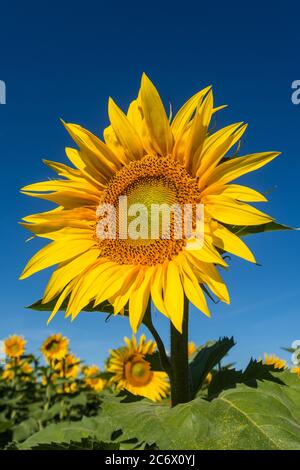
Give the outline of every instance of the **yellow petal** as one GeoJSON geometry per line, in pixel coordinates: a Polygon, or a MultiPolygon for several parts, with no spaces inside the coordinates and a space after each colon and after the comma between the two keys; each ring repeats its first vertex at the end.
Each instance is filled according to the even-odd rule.
{"type": "Polygon", "coordinates": [[[67,156],[71,163],[77,168],[78,168],[86,180],[92,185],[98,188],[103,188],[106,183],[106,179],[105,175],[99,174],[99,171],[94,170],[94,166],[90,165],[85,161],[83,161],[81,153],[77,149],[66,147],[65,150],[67,156]]]}
{"type": "Polygon", "coordinates": [[[126,156],[131,160],[137,160],[143,157],[144,152],[143,147],[138,134],[137,133],[127,117],[121,110],[114,102],[110,97],[108,109],[110,121],[114,131],[116,135],[124,149],[126,156]]]}
{"type": "Polygon", "coordinates": [[[50,279],[47,286],[44,294],[42,303],[46,303],[50,301],[54,298],[65,288],[68,283],[83,271],[96,261],[96,260],[99,255],[99,249],[91,249],[72,260],[65,263],[55,270],[50,279]]]}
{"type": "Polygon", "coordinates": [[[197,171],[197,176],[200,177],[201,185],[204,186],[204,184],[213,170],[232,147],[240,140],[248,125],[244,125],[240,122],[226,127],[213,134],[206,139],[199,161],[200,162],[197,171]]]}
{"type": "Polygon", "coordinates": [[[97,294],[95,300],[94,304],[95,306],[106,300],[112,296],[116,295],[120,290],[126,280],[126,277],[131,274],[132,267],[124,265],[115,265],[110,269],[106,270],[99,278],[99,285],[97,294]]]}
{"type": "Polygon", "coordinates": [[[236,184],[228,184],[230,185],[223,186],[219,193],[216,193],[228,197],[241,201],[248,202],[266,202],[267,200],[265,196],[259,192],[251,188],[236,184]]]}
{"type": "Polygon", "coordinates": [[[211,174],[206,182],[207,186],[208,185],[214,182],[225,184],[249,172],[256,170],[265,165],[281,154],[277,152],[264,152],[241,157],[233,158],[217,166],[211,174]]]}
{"type": "Polygon", "coordinates": [[[151,297],[154,304],[157,309],[163,314],[168,317],[168,315],[164,304],[163,297],[163,269],[162,265],[157,265],[156,268],[153,273],[153,276],[151,284],[151,297]]]}
{"type": "Polygon", "coordinates": [[[202,312],[207,316],[210,316],[210,314],[204,294],[201,288],[197,279],[185,257],[181,257],[180,264],[181,273],[182,273],[181,277],[184,290],[185,293],[190,302],[202,312]]]}
{"type": "Polygon", "coordinates": [[[175,139],[181,136],[183,131],[190,120],[197,107],[199,103],[202,99],[208,92],[211,88],[211,85],[198,92],[191,97],[180,109],[175,116],[172,122],[171,127],[175,139]]]}
{"type": "Polygon", "coordinates": [[[81,158],[87,166],[92,168],[95,173],[101,177],[103,174],[106,178],[112,176],[121,165],[121,163],[112,151],[103,142],[90,132],[78,125],[69,123],[64,123],[65,127],[79,147],[81,151],[80,154],[81,158]]]}
{"type": "Polygon", "coordinates": [[[104,140],[106,145],[112,150],[114,154],[118,156],[119,160],[124,164],[129,164],[130,160],[127,155],[126,156],[125,150],[117,136],[112,126],[113,125],[110,125],[104,129],[103,134],[104,140]]]}
{"type": "Polygon", "coordinates": [[[128,119],[140,136],[142,133],[142,120],[143,122],[142,116],[140,108],[139,110],[138,100],[134,100],[130,103],[127,114],[128,119]]]}
{"type": "Polygon", "coordinates": [[[150,135],[154,146],[157,153],[164,156],[171,154],[173,145],[173,138],[169,121],[159,94],[153,84],[147,76],[143,73],[141,84],[140,96],[143,115],[149,134],[150,135]]]}
{"type": "Polygon", "coordinates": [[[215,266],[213,264],[203,263],[198,262],[196,268],[199,270],[200,276],[203,281],[216,296],[222,301],[229,304],[230,300],[229,294],[226,286],[215,266]]]}
{"type": "Polygon", "coordinates": [[[60,309],[63,303],[68,296],[72,290],[73,286],[73,284],[74,283],[70,282],[67,287],[63,290],[58,299],[52,312],[47,321],[47,324],[51,323],[50,322],[56,314],[60,309]]]}
{"type": "Polygon", "coordinates": [[[61,163],[44,159],[43,161],[46,165],[52,169],[59,175],[63,177],[71,179],[76,178],[81,175],[79,171],[61,163]]]}
{"type": "Polygon", "coordinates": [[[150,284],[153,268],[147,268],[144,272],[141,271],[136,282],[134,289],[130,295],[129,304],[129,314],[130,324],[133,331],[135,334],[142,321],[149,301],[150,293],[150,284]]]}
{"type": "Polygon", "coordinates": [[[101,275],[107,270],[116,265],[116,263],[105,261],[107,260],[101,259],[95,263],[88,269],[79,277],[78,281],[74,287],[71,295],[66,313],[67,316],[72,315],[72,320],[79,314],[81,310],[93,300],[97,294],[99,289],[101,275]]]}
{"type": "Polygon", "coordinates": [[[171,260],[168,264],[166,275],[166,284],[164,288],[164,302],[168,315],[176,329],[181,333],[182,331],[182,325],[184,310],[184,298],[183,289],[179,272],[177,265],[171,260]]]}
{"type": "Polygon", "coordinates": [[[37,272],[44,269],[72,258],[90,249],[94,246],[95,242],[94,240],[86,239],[69,239],[67,243],[64,240],[52,242],[40,250],[33,256],[24,269],[19,279],[24,279],[37,272]]]}
{"type": "Polygon", "coordinates": [[[115,297],[114,301],[112,303],[114,307],[114,315],[116,315],[121,312],[121,310],[125,307],[129,300],[131,294],[135,286],[136,281],[139,270],[139,266],[133,266],[130,273],[125,280],[119,292],[115,297]]]}
{"type": "Polygon", "coordinates": [[[87,193],[83,191],[67,190],[65,191],[60,191],[48,194],[27,192],[28,191],[21,191],[21,193],[29,196],[42,199],[47,200],[62,206],[66,209],[72,209],[81,206],[91,206],[96,208],[99,203],[99,199],[95,196],[87,193]]]}
{"type": "Polygon", "coordinates": [[[222,225],[217,223],[217,227],[213,230],[212,235],[213,244],[219,248],[249,261],[255,263],[256,261],[253,254],[244,242],[237,236],[222,225]]]}
{"type": "MultiPolygon", "coordinates": [[[[209,263],[213,263],[218,264],[225,267],[227,266],[227,264],[221,256],[213,246],[209,238],[204,235],[204,239],[202,248],[200,249],[188,249],[184,251],[187,251],[193,256],[199,260],[203,262],[209,263]]],[[[187,244],[187,249],[189,245],[189,241],[187,244]]]]}
{"type": "Polygon", "coordinates": [[[215,219],[226,224],[241,225],[256,225],[268,223],[273,220],[270,216],[249,205],[224,196],[206,196],[203,201],[205,206],[205,212],[215,219]]]}
{"type": "Polygon", "coordinates": [[[189,134],[185,156],[185,165],[187,169],[191,171],[194,176],[198,167],[198,161],[200,157],[203,145],[206,137],[212,114],[213,106],[213,95],[211,90],[209,92],[198,106],[195,117],[194,116],[189,134]]]}

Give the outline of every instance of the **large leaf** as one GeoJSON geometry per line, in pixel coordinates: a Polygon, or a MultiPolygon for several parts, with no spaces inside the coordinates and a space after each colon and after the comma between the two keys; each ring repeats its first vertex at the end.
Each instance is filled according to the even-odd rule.
{"type": "Polygon", "coordinates": [[[100,415],[93,418],[84,418],[78,422],[63,423],[51,425],[27,439],[24,443],[19,445],[19,449],[40,448],[53,448],[71,446],[75,443],[80,443],[84,439],[108,443],[119,444],[121,449],[126,441],[131,448],[144,444],[167,450],[220,449],[224,450],[231,449],[300,449],[300,380],[288,371],[273,375],[281,378],[286,385],[281,385],[272,381],[258,382],[256,389],[239,383],[235,389],[226,390],[217,398],[211,402],[199,397],[188,403],[171,408],[163,404],[152,403],[146,400],[129,403],[122,403],[119,398],[112,395],[105,397],[100,415]]]}
{"type": "Polygon", "coordinates": [[[82,439],[91,438],[101,442],[111,442],[111,436],[115,428],[111,426],[109,417],[101,417],[94,417],[90,418],[86,417],[79,421],[71,422],[63,422],[56,424],[51,424],[40,431],[34,434],[23,443],[19,445],[19,448],[24,450],[32,448],[41,444],[69,444],[72,442],[80,442],[82,439]]]}
{"type": "Polygon", "coordinates": [[[197,392],[201,386],[207,375],[213,368],[217,364],[221,361],[221,360],[235,344],[233,338],[224,337],[215,342],[213,342],[203,346],[195,355],[190,365],[191,376],[192,380],[192,396],[195,396],[197,392]]]}
{"type": "MultiPolygon", "coordinates": [[[[32,447],[31,450],[120,450],[120,443],[104,442],[99,441],[90,437],[88,438],[83,438],[77,442],[72,441],[64,442],[56,442],[44,443],[38,444],[32,447]]],[[[23,447],[19,445],[17,449],[22,449],[23,447]]]]}
{"type": "Polygon", "coordinates": [[[261,363],[263,362],[251,359],[248,365],[244,371],[226,368],[219,371],[214,375],[213,379],[208,388],[208,395],[209,399],[215,398],[217,396],[223,391],[227,389],[236,387],[239,382],[251,387],[257,387],[258,381],[269,380],[281,384],[285,383],[280,379],[280,375],[275,375],[270,372],[277,372],[273,365],[268,365],[261,363]]]}
{"type": "Polygon", "coordinates": [[[294,375],[288,372],[282,374],[289,386],[283,386],[270,381],[259,383],[257,388],[251,388],[244,385],[237,385],[236,389],[224,391],[217,399],[210,402],[197,398],[187,404],[179,405],[172,409],[165,406],[144,401],[135,403],[121,404],[110,397],[103,405],[103,416],[110,417],[112,426],[123,431],[119,439],[130,439],[135,438],[139,441],[144,441],[150,445],[155,443],[161,449],[173,449],[177,450],[186,449],[259,449],[263,450],[272,449],[300,449],[300,380],[294,375]]]}
{"type": "Polygon", "coordinates": [[[33,417],[29,417],[29,418],[14,426],[13,431],[13,440],[18,442],[24,440],[37,431],[39,426],[38,427],[38,422],[33,417]]]}

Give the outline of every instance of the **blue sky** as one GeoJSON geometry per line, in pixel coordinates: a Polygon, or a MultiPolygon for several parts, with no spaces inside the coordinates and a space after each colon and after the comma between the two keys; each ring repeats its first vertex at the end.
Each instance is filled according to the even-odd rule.
{"type": "MultiPolygon", "coordinates": [[[[17,223],[24,215],[47,209],[45,202],[19,195],[19,187],[54,176],[42,163],[42,158],[65,162],[64,148],[72,143],[58,119],[79,123],[99,135],[107,124],[107,99],[111,95],[123,109],[136,94],[141,74],[144,70],[155,83],[166,103],[170,100],[175,111],[191,94],[212,83],[217,104],[230,104],[229,108],[218,114],[217,126],[223,126],[232,122],[245,121],[250,124],[241,150],[244,154],[258,151],[279,150],[283,155],[262,169],[243,177],[242,182],[262,191],[268,191],[269,203],[263,209],[281,222],[299,227],[299,201],[300,145],[299,141],[300,107],[291,103],[291,83],[300,78],[297,48],[299,41],[299,8],[294,4],[290,10],[272,2],[225,2],[214,2],[213,7],[194,1],[185,4],[172,2],[115,2],[111,4],[87,0],[83,2],[13,2],[1,6],[0,55],[0,79],[5,81],[7,89],[7,105],[0,105],[0,151],[2,176],[1,287],[0,338],[12,333],[25,334],[31,348],[36,350],[47,334],[61,331],[69,337],[73,351],[89,362],[102,363],[108,348],[119,346],[124,334],[131,335],[127,319],[115,318],[106,324],[104,314],[81,314],[72,324],[59,313],[50,325],[46,327],[47,313],[30,312],[23,307],[40,298],[49,276],[49,271],[18,282],[18,276],[27,260],[43,244],[36,240],[26,243],[27,233],[17,223]]],[[[231,305],[211,305],[212,318],[208,319],[192,308],[190,338],[198,343],[225,335],[234,335],[237,343],[230,358],[242,367],[251,356],[258,357],[266,350],[290,358],[279,349],[300,337],[299,300],[299,232],[283,232],[258,235],[247,240],[262,267],[232,258],[229,272],[223,273],[231,294],[231,305]]],[[[164,339],[168,342],[168,325],[160,314],[154,320],[164,339]]]]}

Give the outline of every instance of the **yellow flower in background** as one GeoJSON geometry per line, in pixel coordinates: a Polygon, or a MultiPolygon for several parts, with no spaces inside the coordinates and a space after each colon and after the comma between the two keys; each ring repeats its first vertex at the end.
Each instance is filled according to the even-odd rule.
{"type": "Polygon", "coordinates": [[[297,367],[293,367],[291,370],[291,372],[297,374],[300,379],[300,368],[299,366],[297,367]]]}
{"type": "Polygon", "coordinates": [[[78,391],[78,386],[76,382],[72,382],[74,383],[67,384],[61,385],[63,386],[58,386],[56,389],[57,393],[61,394],[64,393],[70,394],[75,393],[78,391]]]}
{"type": "Polygon", "coordinates": [[[267,355],[265,352],[263,363],[267,365],[273,365],[275,369],[283,369],[287,367],[287,362],[284,360],[278,357],[274,354],[270,355],[267,355]]]}
{"type": "Polygon", "coordinates": [[[188,356],[191,357],[193,355],[197,348],[194,342],[189,342],[188,345],[188,356]]]}
{"type": "Polygon", "coordinates": [[[149,362],[145,360],[145,355],[150,355],[154,353],[156,349],[156,343],[150,340],[146,343],[146,337],[142,335],[138,344],[133,336],[131,340],[125,337],[126,347],[111,351],[107,369],[115,375],[111,378],[111,383],[115,383],[118,389],[126,389],[132,394],[146,397],[153,401],[158,401],[167,396],[170,389],[167,373],[159,371],[152,371],[149,362]]]}
{"type": "Polygon", "coordinates": [[[204,381],[204,385],[209,386],[212,381],[213,377],[212,373],[210,371],[206,376],[204,381]]]}
{"type": "Polygon", "coordinates": [[[99,392],[101,391],[105,388],[107,381],[103,379],[99,376],[100,372],[100,369],[95,365],[94,365],[83,368],[84,380],[85,384],[90,388],[95,391],[99,392]]]}
{"type": "Polygon", "coordinates": [[[9,337],[4,341],[4,350],[6,355],[11,358],[18,358],[24,354],[26,341],[25,341],[23,337],[17,335],[13,335],[9,337]]]}
{"type": "MultiPolygon", "coordinates": [[[[122,313],[125,306],[129,303],[129,320],[134,333],[141,323],[150,297],[158,310],[169,318],[177,329],[181,332],[184,307],[184,294],[204,315],[210,315],[201,285],[204,285],[223,302],[229,303],[229,293],[216,267],[228,266],[218,250],[224,250],[252,262],[256,259],[243,241],[230,230],[230,226],[254,226],[269,223],[274,219],[247,203],[267,201],[265,196],[245,186],[230,183],[247,173],[258,169],[277,157],[279,152],[265,152],[238,157],[226,158],[229,152],[241,139],[247,126],[240,121],[213,133],[209,128],[213,114],[221,108],[215,108],[211,86],[199,91],[186,102],[170,122],[158,92],[147,76],[143,74],[138,97],[131,102],[126,115],[110,98],[108,106],[110,124],[104,131],[104,142],[87,130],[76,124],[64,124],[79,149],[67,148],[66,153],[73,167],[50,161],[44,161],[60,178],[30,185],[23,188],[23,193],[50,201],[57,205],[56,209],[25,217],[22,224],[37,236],[49,239],[50,243],[33,256],[19,278],[24,279],[36,272],[54,265],[59,265],[52,275],[44,293],[43,302],[47,303],[59,296],[49,320],[56,314],[63,302],[67,300],[66,316],[76,317],[82,309],[91,302],[96,306],[107,300],[113,305],[115,314],[122,313]],[[119,196],[127,196],[128,205],[143,204],[149,210],[153,204],[204,205],[204,246],[195,249],[195,231],[197,227],[194,222],[192,237],[175,238],[172,229],[168,240],[160,232],[157,238],[125,238],[117,231],[115,239],[98,237],[97,225],[103,221],[97,210],[100,204],[109,204],[118,210],[119,196]]],[[[118,213],[118,221],[122,225],[123,213],[118,213]]]]}
{"type": "Polygon", "coordinates": [[[33,368],[31,364],[27,361],[23,361],[20,365],[21,372],[24,374],[31,374],[33,372],[33,368]]]}
{"type": "Polygon", "coordinates": [[[12,363],[8,363],[6,364],[5,365],[3,373],[2,371],[2,376],[1,376],[3,380],[9,381],[13,380],[13,379],[15,375],[14,371],[12,369],[13,365],[12,363]]]}
{"type": "Polygon", "coordinates": [[[58,360],[62,359],[68,353],[68,349],[69,341],[66,337],[64,337],[60,334],[54,334],[50,336],[44,341],[42,345],[41,350],[46,360],[50,361],[55,359],[58,360]]]}
{"type": "Polygon", "coordinates": [[[54,369],[59,377],[64,378],[76,378],[78,375],[80,371],[80,359],[78,358],[73,354],[67,354],[63,359],[59,361],[54,365],[54,369]]]}
{"type": "Polygon", "coordinates": [[[29,380],[31,375],[33,371],[33,369],[31,365],[28,361],[20,361],[18,357],[16,364],[12,361],[9,362],[5,364],[4,370],[2,373],[2,379],[10,381],[13,380],[16,375],[19,375],[23,381],[29,380]]]}

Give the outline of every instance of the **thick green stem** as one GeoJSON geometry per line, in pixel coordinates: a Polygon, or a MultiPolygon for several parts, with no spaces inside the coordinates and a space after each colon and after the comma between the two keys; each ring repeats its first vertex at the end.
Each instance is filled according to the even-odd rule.
{"type": "Polygon", "coordinates": [[[182,330],[180,334],[171,322],[171,399],[172,407],[178,404],[187,402],[191,400],[190,379],[190,374],[188,358],[188,301],[185,297],[184,306],[184,312],[182,330]]]}

